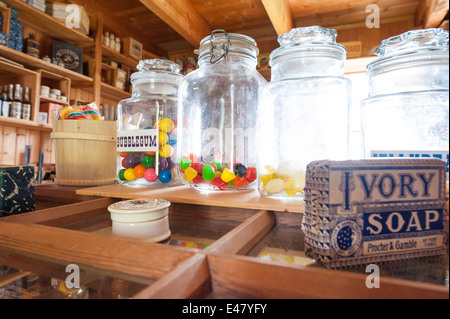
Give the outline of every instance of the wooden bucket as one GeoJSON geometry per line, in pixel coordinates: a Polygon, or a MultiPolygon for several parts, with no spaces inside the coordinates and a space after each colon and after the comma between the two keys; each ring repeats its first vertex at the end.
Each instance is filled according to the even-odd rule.
{"type": "Polygon", "coordinates": [[[116,121],[74,120],[60,120],[54,119],[52,123],[53,127],[53,131],[51,135],[55,149],[56,183],[62,185],[91,186],[111,184],[116,183],[117,161],[116,143],[117,129],[116,121]]]}

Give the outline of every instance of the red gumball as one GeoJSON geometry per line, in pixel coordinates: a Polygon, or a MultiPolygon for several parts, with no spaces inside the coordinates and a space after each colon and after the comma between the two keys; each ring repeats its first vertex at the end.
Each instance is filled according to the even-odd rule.
{"type": "Polygon", "coordinates": [[[126,163],[126,157],[122,159],[121,163],[122,167],[127,168],[129,168],[126,163]]]}

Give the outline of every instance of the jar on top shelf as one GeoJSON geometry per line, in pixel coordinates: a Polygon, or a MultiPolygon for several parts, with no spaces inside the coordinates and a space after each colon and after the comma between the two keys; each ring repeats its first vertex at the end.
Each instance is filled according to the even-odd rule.
{"type": "Polygon", "coordinates": [[[117,138],[118,166],[118,182],[124,185],[139,186],[165,187],[180,184],[176,170],[177,124],[177,96],[178,86],[182,78],[179,65],[171,61],[158,59],[140,61],[137,67],[138,71],[131,75],[131,82],[133,86],[132,97],[118,102],[118,129],[117,138]]]}
{"type": "Polygon", "coordinates": [[[361,108],[364,156],[369,157],[432,157],[441,159],[447,162],[447,177],[448,175],[449,147],[449,32],[442,29],[424,29],[411,31],[383,40],[375,53],[380,57],[366,67],[369,80],[369,97],[361,102],[361,108]]]}
{"type": "Polygon", "coordinates": [[[199,190],[238,191],[256,189],[257,177],[257,120],[259,109],[259,88],[266,81],[256,70],[258,51],[256,42],[251,38],[242,34],[228,33],[223,30],[216,30],[200,42],[198,63],[199,68],[185,76],[179,87],[178,122],[178,131],[179,135],[177,153],[179,161],[178,169],[183,183],[199,190]]]}
{"type": "Polygon", "coordinates": [[[301,198],[305,182],[306,165],[313,161],[322,159],[343,160],[348,158],[349,150],[350,81],[344,77],[344,64],[346,57],[345,47],[335,42],[337,31],[317,26],[293,29],[277,38],[281,46],[270,53],[271,81],[262,87],[261,102],[260,148],[258,165],[259,177],[258,188],[262,196],[285,198],[301,198]]]}

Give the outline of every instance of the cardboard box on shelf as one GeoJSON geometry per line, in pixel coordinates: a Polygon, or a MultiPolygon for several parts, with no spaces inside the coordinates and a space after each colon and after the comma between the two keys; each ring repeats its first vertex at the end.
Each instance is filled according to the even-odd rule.
{"type": "Polygon", "coordinates": [[[68,27],[72,27],[77,30],[87,35],[89,34],[90,22],[89,18],[86,11],[83,6],[77,6],[72,8],[77,8],[80,12],[74,12],[74,10],[70,8],[66,8],[70,5],[68,4],[54,2],[56,3],[48,3],[46,7],[46,13],[50,15],[56,19],[66,24],[68,27]],[[73,17],[78,15],[78,13],[80,18],[79,21],[73,21],[73,17]],[[75,22],[80,22],[76,24],[75,22]],[[69,19],[69,21],[66,20],[69,19]]]}
{"type": "Polygon", "coordinates": [[[62,105],[55,103],[41,103],[40,108],[40,113],[43,112],[47,113],[47,122],[48,124],[52,124],[52,113],[53,111],[57,111],[63,108],[63,105],[62,105]]]}
{"type": "Polygon", "coordinates": [[[122,39],[123,43],[123,54],[137,59],[140,60],[142,59],[143,50],[143,46],[141,43],[130,37],[127,37],[122,39]]]}

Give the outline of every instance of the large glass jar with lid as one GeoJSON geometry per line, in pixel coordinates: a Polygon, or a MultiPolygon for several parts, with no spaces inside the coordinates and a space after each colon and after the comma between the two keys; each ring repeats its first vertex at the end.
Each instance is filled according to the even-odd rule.
{"type": "Polygon", "coordinates": [[[439,158],[447,162],[447,173],[448,175],[449,133],[449,32],[442,29],[421,29],[407,32],[382,41],[375,53],[380,57],[366,67],[369,80],[369,97],[362,102],[361,107],[364,156],[369,157],[432,157],[439,158]]]}
{"type": "Polygon", "coordinates": [[[120,101],[118,105],[118,131],[117,135],[118,169],[118,183],[131,186],[141,186],[162,187],[180,184],[176,170],[177,124],[177,96],[178,86],[182,78],[179,65],[171,61],[158,59],[140,61],[137,67],[138,71],[131,75],[131,82],[133,86],[131,98],[120,101]]]}
{"type": "Polygon", "coordinates": [[[178,146],[177,151],[179,162],[178,169],[183,182],[200,190],[235,191],[256,189],[257,180],[257,119],[259,107],[259,87],[266,82],[256,69],[258,52],[256,42],[251,38],[241,34],[227,33],[222,30],[216,30],[201,41],[199,50],[198,69],[185,76],[179,86],[178,127],[178,146]]]}
{"type": "Polygon", "coordinates": [[[261,97],[261,113],[259,167],[259,181],[258,188],[261,194],[268,197],[295,198],[303,197],[306,167],[312,160],[329,159],[339,160],[346,159],[349,153],[349,139],[350,83],[344,76],[344,64],[346,57],[346,49],[336,42],[337,31],[317,26],[293,29],[277,38],[281,46],[270,53],[271,81],[263,87],[261,97]]]}

